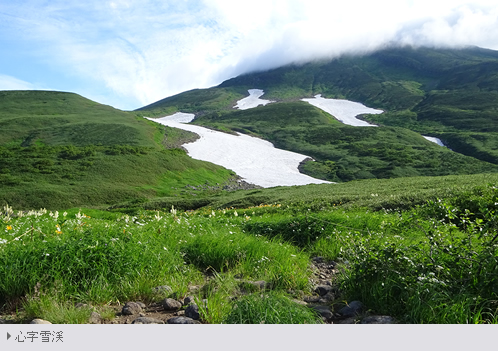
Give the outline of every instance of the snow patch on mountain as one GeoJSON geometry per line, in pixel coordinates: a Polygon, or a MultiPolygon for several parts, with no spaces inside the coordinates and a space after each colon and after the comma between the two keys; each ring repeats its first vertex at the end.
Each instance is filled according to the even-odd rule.
{"type": "Polygon", "coordinates": [[[303,98],[301,100],[309,103],[316,107],[317,107],[330,114],[343,123],[352,126],[370,126],[375,127],[375,125],[369,123],[358,119],[355,117],[361,114],[382,114],[384,111],[367,107],[361,103],[338,99],[329,99],[321,97],[321,93],[312,98],[303,98]]]}
{"type": "Polygon", "coordinates": [[[444,143],[438,138],[435,137],[423,136],[426,140],[430,141],[439,145],[445,147],[444,143]]]}
{"type": "Polygon", "coordinates": [[[272,143],[261,139],[242,134],[234,135],[216,131],[195,125],[187,124],[195,118],[194,114],[178,113],[173,115],[155,119],[145,117],[152,121],[168,126],[194,132],[201,137],[194,142],[182,145],[192,158],[210,162],[232,170],[246,181],[266,188],[270,187],[330,183],[326,181],[314,178],[300,173],[298,169],[299,164],[309,156],[275,148],[272,143]]]}
{"type": "Polygon", "coordinates": [[[260,98],[264,93],[264,91],[259,89],[250,89],[249,91],[248,89],[249,95],[249,96],[238,101],[236,106],[233,107],[242,110],[244,110],[257,107],[257,106],[261,105],[265,106],[265,105],[273,102],[275,101],[260,99],[260,98]]]}

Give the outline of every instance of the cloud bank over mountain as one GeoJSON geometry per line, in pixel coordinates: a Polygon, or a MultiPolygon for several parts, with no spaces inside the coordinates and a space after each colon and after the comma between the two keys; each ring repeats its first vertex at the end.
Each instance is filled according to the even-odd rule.
{"type": "MultiPolygon", "coordinates": [[[[247,2],[220,0],[190,1],[124,0],[102,1],[22,0],[0,4],[0,44],[9,54],[0,59],[0,74],[31,84],[33,79],[52,89],[75,91],[95,100],[124,109],[133,109],[186,90],[216,85],[229,78],[247,72],[272,68],[294,62],[302,62],[318,58],[332,58],[344,53],[365,53],[390,44],[447,47],[474,45],[498,50],[498,4],[493,0],[466,1],[462,0],[443,1],[380,0],[376,1],[354,0],[339,3],[322,0],[254,0],[247,2]]],[[[0,79],[0,89],[5,89],[0,79]]]]}

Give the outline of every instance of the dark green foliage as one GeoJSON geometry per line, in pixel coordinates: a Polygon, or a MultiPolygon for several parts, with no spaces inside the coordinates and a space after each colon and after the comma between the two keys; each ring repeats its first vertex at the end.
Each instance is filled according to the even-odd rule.
{"type": "Polygon", "coordinates": [[[426,323],[496,323],[498,288],[496,277],[498,267],[497,242],[497,208],[498,192],[494,186],[473,189],[470,193],[464,192],[455,197],[444,200],[430,201],[426,204],[412,211],[410,216],[405,217],[400,221],[404,225],[419,230],[423,235],[419,241],[413,244],[406,232],[388,240],[384,237],[379,240],[377,232],[354,237],[354,245],[349,245],[344,254],[352,264],[347,276],[342,285],[353,298],[358,298],[381,313],[394,314],[402,317],[405,322],[426,323]]]}

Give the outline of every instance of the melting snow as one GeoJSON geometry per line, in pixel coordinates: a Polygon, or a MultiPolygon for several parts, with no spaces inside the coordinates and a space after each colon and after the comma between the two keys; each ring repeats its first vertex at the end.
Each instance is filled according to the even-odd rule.
{"type": "Polygon", "coordinates": [[[382,114],[384,111],[371,108],[364,106],[363,104],[346,100],[334,99],[328,99],[321,97],[321,93],[312,98],[308,98],[300,99],[317,107],[330,114],[343,123],[352,126],[376,126],[358,119],[355,117],[362,114],[382,114]]]}
{"type": "Polygon", "coordinates": [[[440,139],[435,137],[423,136],[423,137],[429,141],[430,141],[439,145],[445,147],[445,145],[443,143],[440,139]]]}
{"type": "Polygon", "coordinates": [[[202,127],[185,123],[192,121],[196,117],[192,114],[177,113],[173,115],[156,119],[148,118],[150,120],[168,126],[190,131],[197,134],[201,137],[194,142],[182,145],[192,158],[210,162],[232,170],[246,181],[264,187],[285,186],[330,183],[323,180],[316,179],[298,172],[298,166],[307,156],[296,153],[275,148],[272,143],[261,139],[242,134],[234,135],[215,131],[202,127]]]}
{"type": "Polygon", "coordinates": [[[264,93],[264,91],[259,89],[252,89],[248,90],[248,91],[250,95],[249,96],[238,101],[236,106],[233,107],[242,110],[244,110],[257,107],[257,106],[261,105],[265,106],[265,105],[273,102],[273,101],[261,99],[260,98],[264,93]]]}

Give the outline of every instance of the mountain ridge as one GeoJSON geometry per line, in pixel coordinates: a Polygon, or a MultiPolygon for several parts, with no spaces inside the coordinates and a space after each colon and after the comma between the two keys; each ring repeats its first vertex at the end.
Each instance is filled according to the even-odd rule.
{"type": "MultiPolygon", "coordinates": [[[[153,115],[163,115],[179,111],[197,114],[193,123],[225,131],[230,130],[253,134],[273,142],[281,148],[310,155],[318,161],[307,174],[327,180],[344,181],[374,177],[388,177],[418,175],[444,175],[430,170],[421,170],[417,163],[409,162],[399,168],[399,160],[409,154],[423,163],[425,159],[429,165],[444,164],[446,159],[453,159],[453,167],[443,167],[456,173],[460,169],[496,172],[498,157],[498,143],[496,136],[498,129],[497,107],[498,95],[498,52],[474,47],[463,49],[440,49],[403,47],[380,50],[365,56],[346,55],[335,59],[280,67],[272,70],[242,75],[228,80],[213,88],[193,90],[164,99],[136,111],[153,115]],[[451,149],[460,155],[455,155],[442,150],[435,150],[427,143],[424,150],[407,139],[393,146],[378,144],[363,149],[370,152],[370,156],[346,156],[349,150],[337,151],[331,150],[326,156],[323,151],[327,146],[321,143],[321,150],[312,151],[320,146],[303,130],[299,133],[291,132],[292,126],[287,125],[288,135],[280,138],[282,125],[286,123],[286,110],[306,121],[308,112],[296,105],[283,105],[301,103],[300,98],[311,97],[317,94],[334,99],[346,99],[363,103],[370,107],[384,110],[384,114],[359,116],[365,120],[380,126],[398,128],[441,139],[451,149]],[[276,102],[247,113],[252,118],[244,117],[244,123],[239,118],[245,113],[232,109],[237,101],[247,96],[247,90],[255,88],[264,90],[264,98],[276,102]],[[354,169],[352,175],[325,172],[327,162],[338,164],[343,170],[354,169]],[[261,130],[261,119],[255,115],[266,116],[266,127],[261,130]],[[378,163],[370,168],[361,164],[378,163]],[[303,139],[301,145],[295,145],[299,138],[303,139]],[[394,150],[394,155],[388,156],[390,149],[394,150]]],[[[396,140],[395,136],[407,135],[405,131],[394,129],[386,140],[396,140]]],[[[337,126],[343,133],[355,135],[359,132],[341,126],[337,126]]],[[[352,136],[355,146],[362,141],[352,136]]]]}

